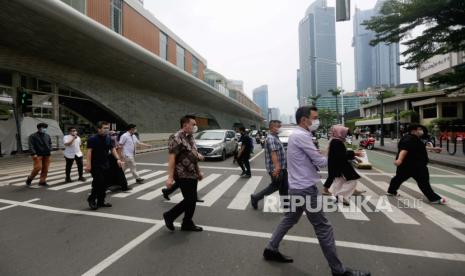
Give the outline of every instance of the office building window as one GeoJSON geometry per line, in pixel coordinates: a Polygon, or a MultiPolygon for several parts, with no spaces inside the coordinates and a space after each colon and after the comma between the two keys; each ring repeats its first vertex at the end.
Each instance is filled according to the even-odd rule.
{"type": "Polygon", "coordinates": [[[111,0],[111,29],[120,34],[122,33],[122,4],[123,0],[111,0]]]}
{"type": "Polygon", "coordinates": [[[168,52],[168,39],[167,35],[162,32],[160,32],[160,57],[165,60],[167,60],[168,52]]]}
{"type": "Polygon", "coordinates": [[[454,103],[443,103],[442,106],[442,117],[447,117],[451,118],[457,117],[458,113],[458,106],[456,102],[454,103]]]}
{"type": "Polygon", "coordinates": [[[423,117],[424,119],[435,118],[437,117],[437,108],[436,104],[431,104],[429,105],[425,105],[423,108],[423,117]]]}
{"type": "Polygon", "coordinates": [[[86,0],[60,0],[63,2],[67,4],[80,12],[84,14],[86,14],[86,0]]]}
{"type": "Polygon", "coordinates": [[[176,47],[177,66],[182,69],[185,70],[185,49],[178,45],[176,47]]]}
{"type": "Polygon", "coordinates": [[[192,61],[192,73],[194,76],[199,77],[199,64],[197,58],[193,56],[192,61]]]}

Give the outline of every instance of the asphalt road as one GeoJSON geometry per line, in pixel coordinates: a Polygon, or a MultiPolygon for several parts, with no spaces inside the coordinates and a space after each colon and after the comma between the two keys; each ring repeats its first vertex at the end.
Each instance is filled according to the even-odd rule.
{"type": "MultiPolygon", "coordinates": [[[[282,216],[274,202],[274,195],[259,203],[259,210],[253,210],[249,201],[250,192],[264,188],[269,182],[269,177],[265,171],[264,155],[257,146],[252,163],[252,179],[238,179],[240,171],[230,157],[225,161],[205,161],[200,164],[207,179],[199,184],[199,195],[207,202],[197,206],[194,221],[205,228],[202,233],[170,232],[163,226],[162,213],[170,208],[180,196],[174,194],[170,202],[163,200],[160,192],[166,176],[167,151],[137,155],[138,168],[146,178],[146,184],[135,185],[132,193],[108,194],[108,199],[114,207],[90,211],[85,201],[90,185],[86,183],[63,184],[63,169],[61,165],[52,166],[49,180],[50,188],[26,188],[23,182],[30,168],[25,166],[22,173],[0,178],[0,275],[252,275],[331,275],[315,236],[313,229],[305,217],[290,231],[281,245],[281,251],[295,259],[293,264],[270,263],[263,260],[262,252],[272,232],[279,222],[282,216]]],[[[334,228],[339,255],[346,266],[368,270],[374,275],[465,275],[465,172],[438,166],[430,166],[433,188],[448,199],[449,204],[445,206],[433,206],[424,201],[413,180],[402,187],[402,197],[386,199],[392,211],[383,210],[378,212],[339,210],[326,213],[334,228]]],[[[375,169],[362,172],[359,188],[367,190],[372,199],[368,206],[374,208],[382,197],[394,170],[392,155],[376,152],[368,152],[369,157],[375,169]]],[[[321,171],[322,179],[326,178],[326,171],[321,171]]]]}

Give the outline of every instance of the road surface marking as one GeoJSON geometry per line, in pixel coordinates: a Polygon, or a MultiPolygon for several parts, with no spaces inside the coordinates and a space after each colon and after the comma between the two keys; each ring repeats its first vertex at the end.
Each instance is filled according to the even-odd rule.
{"type": "Polygon", "coordinates": [[[253,156],[249,161],[252,162],[254,160],[265,151],[264,150],[263,148],[262,150],[253,156]]]}
{"type": "MultiPolygon", "coordinates": [[[[18,204],[10,204],[12,205],[5,206],[0,208],[0,211],[6,210],[11,208],[19,206],[18,204]]],[[[39,198],[36,198],[32,199],[24,202],[26,203],[30,203],[35,202],[40,200],[39,198]]]]}
{"type": "MultiPolygon", "coordinates": [[[[139,192],[150,188],[167,180],[168,176],[166,174],[165,176],[155,179],[135,187],[133,189],[123,193],[119,193],[112,196],[114,197],[119,198],[125,198],[129,196],[139,192]]],[[[152,174],[153,176],[160,175],[166,173],[165,171],[157,171],[152,174]]]]}
{"type": "Polygon", "coordinates": [[[465,199],[465,191],[464,191],[460,189],[455,188],[451,186],[443,184],[433,184],[432,186],[436,188],[438,188],[442,190],[450,193],[454,195],[456,195],[465,199]]]}
{"type": "MultiPolygon", "coordinates": [[[[21,175],[21,177],[14,176],[14,179],[12,179],[9,181],[10,185],[18,186],[22,186],[25,185],[26,178],[31,174],[29,173],[25,175],[21,175]]],[[[51,180],[55,179],[64,178],[65,174],[64,170],[59,170],[61,171],[51,172],[52,173],[49,172],[47,176],[47,180],[51,180]]],[[[39,177],[38,175],[35,179],[34,184],[37,184],[39,181],[39,177]]],[[[77,173],[77,170],[72,170],[72,173],[77,173]]]]}
{"type": "MultiPolygon", "coordinates": [[[[370,251],[385,254],[393,254],[444,260],[465,262],[465,254],[459,253],[447,253],[412,249],[386,246],[343,241],[336,241],[336,246],[344,248],[349,248],[370,251]]],[[[13,204],[24,207],[35,209],[68,214],[82,215],[96,217],[143,223],[157,225],[163,225],[165,221],[146,218],[113,214],[100,212],[69,209],[55,207],[37,204],[4,199],[0,199],[0,203],[8,204],[12,205],[13,204]]],[[[271,233],[226,228],[200,225],[204,228],[205,231],[242,236],[270,239],[271,233]]],[[[283,240],[313,244],[319,244],[319,241],[315,238],[290,235],[286,235],[283,240]]],[[[180,223],[175,223],[175,226],[179,227],[180,223]]]]}
{"type": "Polygon", "coordinates": [[[239,175],[230,175],[229,177],[218,185],[203,197],[201,198],[205,201],[202,203],[197,203],[198,206],[206,206],[210,207],[211,206],[229,189],[233,186],[240,177],[239,175]]]}
{"type": "Polygon", "coordinates": [[[245,210],[250,201],[250,195],[254,193],[260,182],[263,177],[261,176],[252,176],[244,185],[231,202],[228,206],[227,208],[230,209],[241,210],[245,210]]]}
{"type": "Polygon", "coordinates": [[[86,272],[81,276],[93,276],[98,274],[110,266],[122,257],[128,253],[155,233],[156,232],[161,229],[165,225],[161,224],[156,224],[140,235],[128,243],[108,257],[86,272]]]}
{"type": "MultiPolygon", "coordinates": [[[[387,201],[390,205],[391,210],[387,210],[383,208],[382,208],[378,210],[389,218],[392,222],[400,224],[419,225],[421,224],[395,206],[391,204],[387,201]]],[[[372,196],[369,200],[369,201],[372,205],[377,206],[379,197],[378,197],[376,193],[359,181],[357,185],[358,189],[361,190],[366,190],[366,195],[372,196]]]]}

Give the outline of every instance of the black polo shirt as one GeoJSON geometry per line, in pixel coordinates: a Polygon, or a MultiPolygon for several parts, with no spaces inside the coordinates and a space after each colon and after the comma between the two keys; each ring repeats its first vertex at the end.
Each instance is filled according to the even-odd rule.
{"type": "Polygon", "coordinates": [[[408,152],[402,163],[401,167],[414,168],[423,167],[428,164],[429,160],[425,145],[417,136],[411,134],[407,134],[399,141],[398,148],[398,152],[396,158],[397,159],[401,150],[405,150],[408,152]]]}
{"type": "Polygon", "coordinates": [[[87,142],[87,148],[92,150],[92,155],[91,164],[92,168],[101,169],[110,169],[110,164],[109,158],[111,151],[114,147],[111,140],[110,136],[107,135],[103,136],[97,134],[90,137],[87,142]]]}

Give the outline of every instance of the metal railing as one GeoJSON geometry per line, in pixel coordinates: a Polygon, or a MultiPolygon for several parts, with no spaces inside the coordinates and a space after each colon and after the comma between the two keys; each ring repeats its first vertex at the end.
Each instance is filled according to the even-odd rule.
{"type": "Polygon", "coordinates": [[[461,141],[462,149],[463,154],[465,155],[465,131],[460,131],[456,129],[465,129],[465,126],[451,126],[447,128],[445,132],[441,132],[439,136],[439,147],[443,149],[444,142],[445,140],[445,143],[446,149],[449,155],[455,155],[457,152],[457,146],[459,143],[459,141],[461,141]]]}

